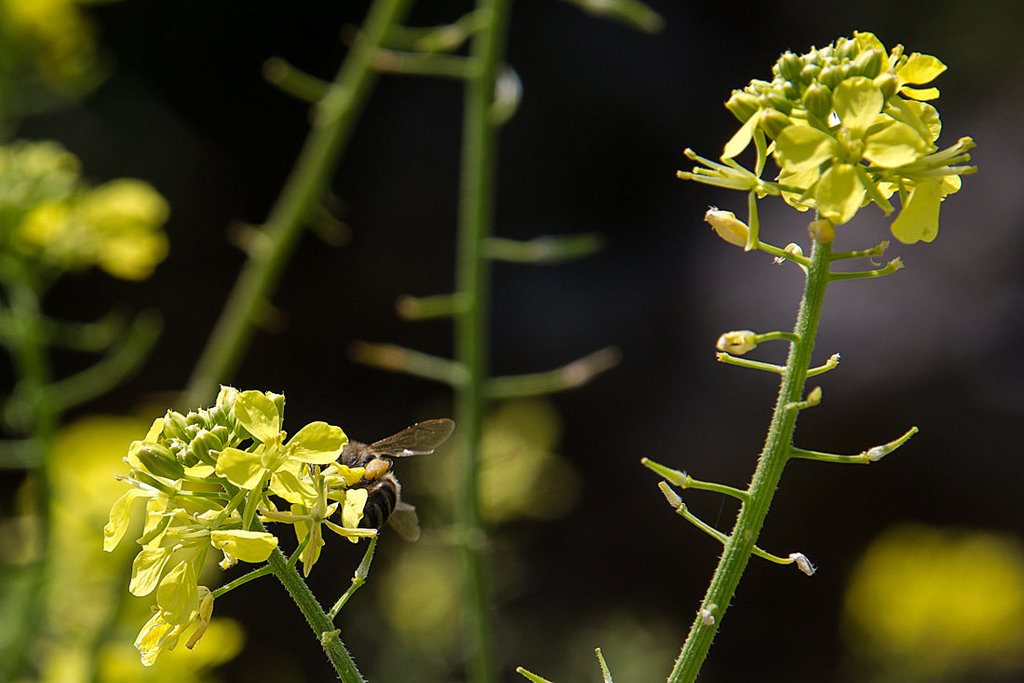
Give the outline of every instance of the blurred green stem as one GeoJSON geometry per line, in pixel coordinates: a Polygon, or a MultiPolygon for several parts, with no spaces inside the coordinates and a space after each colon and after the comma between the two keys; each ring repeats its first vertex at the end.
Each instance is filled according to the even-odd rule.
{"type": "Polygon", "coordinates": [[[207,402],[215,395],[217,385],[233,374],[253,333],[253,326],[267,298],[276,286],[305,226],[325,191],[332,171],[350,139],[359,115],[377,78],[372,59],[384,38],[408,13],[411,0],[376,0],[369,10],[361,32],[356,36],[348,56],[326,94],[315,106],[312,127],[293,170],[270,212],[264,228],[266,239],[260,247],[252,250],[188,383],[182,399],[182,407],[191,408],[207,402]]]}
{"type": "Polygon", "coordinates": [[[747,493],[749,497],[741,506],[734,528],[725,541],[724,550],[701,607],[717,617],[707,621],[698,613],[667,683],[690,683],[695,680],[706,657],[710,646],[752,553],[786,463],[799,411],[795,406],[803,400],[806,379],[829,275],[831,259],[831,245],[814,242],[805,287],[794,330],[798,340],[792,343],[767,438],[747,493]]]}
{"type": "Polygon", "coordinates": [[[484,534],[479,517],[479,448],[481,439],[488,357],[489,288],[490,268],[485,249],[493,228],[498,127],[491,116],[495,93],[495,83],[503,53],[509,0],[478,0],[476,11],[484,26],[472,36],[470,49],[471,69],[465,93],[458,228],[456,291],[465,302],[465,308],[455,318],[455,356],[468,372],[468,380],[456,388],[456,418],[462,438],[455,515],[456,536],[464,562],[465,635],[468,647],[470,681],[488,683],[497,680],[492,603],[485,552],[484,534]]]}
{"type": "Polygon", "coordinates": [[[30,435],[39,456],[31,472],[32,496],[39,525],[35,558],[30,565],[22,567],[29,577],[18,602],[22,607],[21,613],[8,620],[15,630],[13,637],[5,638],[8,650],[3,656],[5,680],[16,680],[24,665],[28,642],[41,622],[46,610],[46,586],[49,572],[52,518],[51,510],[52,480],[50,453],[59,418],[55,408],[47,399],[46,387],[51,378],[51,367],[45,345],[41,301],[46,285],[39,276],[14,259],[5,259],[0,268],[8,299],[8,306],[0,313],[8,318],[12,336],[3,340],[11,354],[17,384],[12,396],[4,406],[5,419],[19,430],[30,435]]]}

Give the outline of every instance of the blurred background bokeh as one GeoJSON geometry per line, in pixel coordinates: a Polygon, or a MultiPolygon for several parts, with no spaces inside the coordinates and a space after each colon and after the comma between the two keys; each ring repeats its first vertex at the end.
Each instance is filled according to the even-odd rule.
{"type": "MultiPolygon", "coordinates": [[[[665,27],[652,36],[589,15],[556,0],[514,2],[506,56],[524,84],[521,105],[501,134],[496,232],[507,238],[601,232],[607,246],[592,258],[556,266],[495,266],[491,365],[496,375],[550,369],[606,345],[621,349],[621,364],[586,386],[542,400],[497,405],[487,425],[483,516],[492,526],[498,635],[506,681],[518,664],[558,682],[600,680],[593,647],[601,646],[617,681],[664,680],[718,559],[719,546],[671,512],[639,458],[646,456],[704,479],[745,487],[772,411],[776,379],[716,363],[712,344],[723,330],[790,328],[803,281],[796,269],[724,244],[701,221],[708,204],[744,214],[744,196],[675,179],[686,146],[714,158],[738,124],[722,105],[733,89],[763,77],[786,48],[801,53],[859,29],[943,60],[950,69],[937,80],[944,146],[970,134],[979,171],[944,206],[937,241],[889,249],[907,265],[897,276],[830,288],[817,347],[819,359],[841,352],[840,368],[820,378],[825,400],[800,418],[796,442],[806,448],[852,454],[899,436],[912,424],[922,430],[902,450],[869,468],[794,461],[787,469],[759,545],[778,554],[802,551],[819,567],[814,577],[754,559],[715,641],[701,681],[1024,681],[1024,446],[1024,269],[1024,89],[1024,4],[1013,2],[703,3],[651,0],[665,27]]],[[[123,450],[183,386],[245,258],[229,236],[265,218],[307,133],[308,106],[265,83],[262,64],[273,55],[328,80],[346,53],[341,29],[363,19],[368,2],[143,0],[74,5],[49,0],[32,4],[76,9],[75,19],[5,24],[0,35],[59,28],[69,36],[17,83],[4,83],[3,139],[56,140],[80,159],[84,176],[99,184],[123,176],[148,181],[169,202],[168,255],[148,280],[127,283],[94,268],[63,279],[45,299],[50,314],[88,321],[114,308],[160,311],[163,331],[142,370],[110,392],[68,413],[57,459],[57,519],[88,526],[57,547],[78,564],[100,547],[74,547],[75,540],[98,531],[120,489],[111,479],[123,450]]],[[[402,322],[393,307],[398,295],[452,291],[462,92],[456,81],[385,75],[374,92],[331,185],[346,239],[337,247],[306,233],[272,301],[273,309],[230,384],[286,393],[288,429],[319,418],[340,425],[353,438],[372,442],[422,418],[451,414],[451,394],[440,385],[355,364],[346,351],[354,340],[393,342],[446,357],[453,342],[448,321],[402,322]]],[[[439,532],[450,519],[451,478],[442,455],[400,463],[405,495],[420,511],[425,537],[413,548],[392,534],[381,539],[369,580],[340,615],[342,637],[371,681],[463,681],[458,661],[458,567],[439,532]]],[[[278,584],[267,578],[217,600],[221,640],[199,644],[196,669],[238,652],[204,681],[320,681],[331,676],[318,645],[278,584]]],[[[104,606],[88,607],[90,573],[69,563],[60,585],[55,641],[70,644],[104,606]]],[[[346,542],[326,549],[309,582],[327,604],[346,589],[363,550],[346,542]]],[[[806,241],[805,215],[765,202],[761,234],[776,245],[806,241]]],[[[862,248],[885,238],[889,224],[873,206],[838,231],[840,249],[862,248]]],[[[16,526],[23,475],[2,471],[5,553],[31,532],[16,526]]],[[[730,500],[695,490],[685,500],[703,519],[727,531],[736,509],[730,500]]],[[[417,2],[410,23],[429,26],[456,20],[470,2],[417,2]]],[[[142,680],[133,653],[110,650],[105,680],[142,680]]],[[[69,682],[81,653],[62,652],[48,680],[69,682]]],[[[58,373],[81,368],[79,355],[56,356],[58,373]]],[[[188,666],[188,653],[153,668],[188,666]]],[[[127,621],[128,644],[144,617],[127,621]]]]}

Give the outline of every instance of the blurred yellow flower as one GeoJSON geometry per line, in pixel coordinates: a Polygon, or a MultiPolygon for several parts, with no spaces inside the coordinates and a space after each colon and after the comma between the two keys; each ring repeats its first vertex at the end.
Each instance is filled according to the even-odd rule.
{"type": "Polygon", "coordinates": [[[886,531],[872,543],[854,569],[844,599],[844,625],[850,648],[859,662],[872,667],[886,680],[915,681],[968,680],[963,676],[984,671],[1010,671],[1024,668],[1024,548],[1018,539],[990,532],[934,528],[905,524],[886,531]]]}
{"type": "Polygon", "coordinates": [[[438,654],[454,645],[456,640],[463,597],[461,593],[461,565],[457,556],[445,547],[431,546],[422,543],[407,547],[400,560],[380,569],[382,574],[373,578],[380,581],[378,594],[384,614],[392,626],[408,644],[422,651],[438,654]]]}
{"type": "Polygon", "coordinates": [[[74,0],[0,0],[0,17],[7,25],[7,29],[16,41],[25,45],[33,56],[37,68],[42,77],[52,85],[66,86],[73,85],[93,67],[95,59],[95,42],[93,26],[77,7],[79,3],[74,0]]]}

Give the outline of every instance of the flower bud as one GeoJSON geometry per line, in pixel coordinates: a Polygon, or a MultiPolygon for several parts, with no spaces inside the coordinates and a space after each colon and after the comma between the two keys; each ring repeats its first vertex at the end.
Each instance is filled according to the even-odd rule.
{"type": "Polygon", "coordinates": [[[787,50],[779,59],[777,63],[779,74],[788,81],[794,81],[798,80],[800,72],[803,67],[803,61],[800,57],[787,50]]]}
{"type": "Polygon", "coordinates": [[[793,108],[793,101],[788,98],[784,93],[782,88],[781,88],[772,92],[767,95],[767,101],[773,109],[787,116],[793,108]]]}
{"type": "Polygon", "coordinates": [[[736,116],[738,120],[745,123],[758,110],[757,100],[758,98],[753,94],[738,90],[734,90],[725,105],[728,110],[736,116]]]}
{"type": "Polygon", "coordinates": [[[750,330],[740,330],[727,332],[721,335],[715,344],[718,351],[725,352],[735,355],[742,355],[756,348],[758,342],[756,333],[750,330]]]}
{"type": "Polygon", "coordinates": [[[878,76],[882,71],[883,65],[885,61],[882,51],[877,49],[871,49],[861,52],[856,58],[853,63],[856,74],[872,79],[878,76]]]}
{"type": "Polygon", "coordinates": [[[826,85],[830,88],[834,88],[844,79],[840,68],[833,66],[829,66],[822,69],[818,77],[818,81],[826,85]]]}
{"type": "Polygon", "coordinates": [[[710,207],[705,215],[705,221],[710,224],[719,237],[731,244],[746,248],[749,232],[748,226],[737,218],[732,211],[720,210],[716,207],[710,207]]]}
{"type": "Polygon", "coordinates": [[[135,451],[135,455],[149,473],[161,477],[172,479],[180,479],[184,474],[184,469],[168,448],[159,444],[145,442],[135,451]]]}
{"type": "Polygon", "coordinates": [[[807,111],[816,116],[822,119],[826,119],[833,109],[832,100],[832,93],[829,87],[821,83],[812,83],[806,89],[802,98],[802,102],[807,111]]]}
{"type": "Polygon", "coordinates": [[[815,242],[826,244],[832,242],[836,236],[835,229],[831,221],[827,219],[820,219],[809,223],[808,228],[810,236],[815,242]]]}
{"type": "Polygon", "coordinates": [[[880,89],[882,94],[886,101],[896,94],[899,84],[899,79],[893,72],[886,72],[874,78],[874,85],[880,89]]]}
{"type": "Polygon", "coordinates": [[[800,81],[805,84],[809,84],[815,82],[818,78],[822,68],[819,64],[810,63],[803,67],[800,73],[800,81]]]}
{"type": "Polygon", "coordinates": [[[186,423],[184,416],[174,411],[169,411],[165,414],[164,421],[163,433],[166,438],[177,438],[181,440],[187,440],[186,423]]]}
{"type": "Polygon", "coordinates": [[[216,465],[217,457],[226,444],[212,431],[203,428],[192,441],[190,445],[192,453],[202,462],[209,465],[216,465]]]}
{"type": "Polygon", "coordinates": [[[764,109],[759,114],[759,126],[773,139],[777,138],[785,128],[792,124],[788,116],[775,109],[764,109]]]}
{"type": "Polygon", "coordinates": [[[801,553],[791,553],[789,557],[797,566],[802,572],[809,576],[813,575],[816,571],[816,567],[814,567],[806,556],[801,553]]]}

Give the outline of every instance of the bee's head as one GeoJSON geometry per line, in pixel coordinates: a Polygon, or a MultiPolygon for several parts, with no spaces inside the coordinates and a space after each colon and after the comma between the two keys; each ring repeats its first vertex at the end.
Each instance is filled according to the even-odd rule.
{"type": "Polygon", "coordinates": [[[390,469],[390,461],[380,458],[374,458],[365,464],[365,468],[364,479],[371,481],[379,479],[385,475],[390,469]]]}

